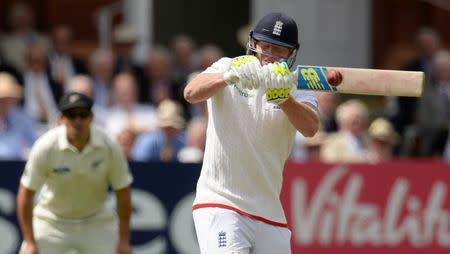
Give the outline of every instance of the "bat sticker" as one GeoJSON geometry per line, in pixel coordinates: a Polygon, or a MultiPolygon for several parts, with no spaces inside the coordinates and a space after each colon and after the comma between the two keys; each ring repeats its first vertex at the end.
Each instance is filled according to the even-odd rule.
{"type": "Polygon", "coordinates": [[[298,66],[297,73],[298,71],[298,82],[297,89],[318,90],[333,91],[333,92],[337,91],[336,87],[329,84],[326,78],[328,72],[327,68],[323,67],[305,66],[298,66]]]}

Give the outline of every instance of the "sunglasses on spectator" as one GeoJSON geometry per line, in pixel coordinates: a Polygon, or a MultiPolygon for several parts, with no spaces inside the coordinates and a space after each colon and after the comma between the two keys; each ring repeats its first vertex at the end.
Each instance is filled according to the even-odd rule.
{"type": "Polygon", "coordinates": [[[63,113],[64,116],[70,119],[74,119],[78,117],[82,118],[80,119],[85,119],[91,116],[92,113],[89,111],[68,111],[63,113]]]}

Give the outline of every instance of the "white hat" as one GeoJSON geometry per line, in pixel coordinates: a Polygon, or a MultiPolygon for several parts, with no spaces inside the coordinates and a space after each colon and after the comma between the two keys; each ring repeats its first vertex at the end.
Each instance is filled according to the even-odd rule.
{"type": "Polygon", "coordinates": [[[376,119],[370,124],[368,131],[369,136],[372,138],[380,140],[394,144],[398,143],[400,138],[398,134],[394,129],[391,123],[387,120],[383,118],[380,117],[376,119]]]}
{"type": "Polygon", "coordinates": [[[181,129],[183,128],[185,124],[185,120],[182,114],[182,108],[180,104],[172,100],[167,99],[159,103],[158,109],[159,125],[161,127],[172,127],[177,129],[181,129]]]}
{"type": "Polygon", "coordinates": [[[21,99],[22,97],[22,88],[17,82],[15,78],[15,77],[8,73],[4,72],[0,72],[0,98],[16,98],[21,99]]]}
{"type": "Polygon", "coordinates": [[[121,24],[117,26],[116,26],[113,33],[113,37],[114,43],[132,43],[136,42],[137,38],[137,35],[135,31],[131,26],[125,24],[121,24]]]}

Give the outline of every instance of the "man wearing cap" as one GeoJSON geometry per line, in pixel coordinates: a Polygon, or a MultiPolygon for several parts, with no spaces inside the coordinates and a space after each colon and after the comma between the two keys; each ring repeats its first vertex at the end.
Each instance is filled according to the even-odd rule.
{"type": "Polygon", "coordinates": [[[177,155],[181,149],[185,146],[185,135],[184,130],[185,120],[183,117],[183,110],[181,106],[177,101],[166,99],[161,102],[158,107],[158,125],[159,129],[157,130],[144,133],[138,136],[131,152],[131,158],[136,161],[159,161],[164,162],[173,161],[171,162],[177,161],[177,155]]]}
{"type": "Polygon", "coordinates": [[[32,149],[20,182],[17,199],[17,214],[21,228],[24,241],[21,248],[21,254],[60,254],[72,249],[82,253],[110,254],[114,253],[127,254],[131,253],[129,237],[129,223],[131,211],[131,200],[130,187],[132,180],[125,157],[119,145],[100,130],[91,126],[93,115],[91,110],[93,102],[88,96],[79,93],[71,92],[64,95],[61,100],[59,106],[61,113],[60,119],[61,125],[49,131],[36,141],[32,149]],[[116,193],[118,220],[113,210],[106,206],[109,185],[116,193]],[[35,193],[40,190],[39,201],[33,210],[33,201],[35,193]]]}
{"type": "Polygon", "coordinates": [[[299,47],[297,26],[295,21],[285,13],[268,13],[261,19],[250,33],[247,48],[247,55],[234,58],[222,58],[189,82],[184,91],[185,99],[191,103],[207,101],[208,111],[208,122],[206,146],[201,174],[197,184],[197,190],[193,208],[193,215],[200,248],[202,254],[218,253],[253,253],[257,254],[290,253],[290,233],[279,197],[282,184],[282,173],[284,164],[290,153],[297,130],[307,137],[313,136],[317,132],[319,125],[319,114],[317,108],[317,102],[314,92],[291,89],[295,83],[295,76],[289,71],[295,61],[299,47]]]}

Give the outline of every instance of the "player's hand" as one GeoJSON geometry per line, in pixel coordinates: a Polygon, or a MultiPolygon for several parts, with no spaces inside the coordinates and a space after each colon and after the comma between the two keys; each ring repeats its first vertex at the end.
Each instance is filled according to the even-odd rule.
{"type": "Polygon", "coordinates": [[[132,254],[132,249],[129,243],[128,242],[124,242],[120,241],[118,245],[117,252],[117,254],[132,254]]]}
{"type": "Polygon", "coordinates": [[[39,254],[38,249],[36,244],[25,243],[24,248],[21,250],[20,254],[39,254]]]}
{"type": "Polygon", "coordinates": [[[275,62],[263,66],[261,71],[259,75],[262,85],[265,90],[266,99],[270,103],[278,105],[282,104],[289,98],[294,78],[294,74],[290,72],[289,65],[285,62],[275,62]]]}
{"type": "Polygon", "coordinates": [[[224,73],[224,78],[225,82],[229,85],[240,84],[241,88],[248,89],[256,89],[260,87],[258,76],[258,73],[261,71],[262,67],[259,60],[255,56],[249,55],[242,56],[236,57],[231,60],[231,69],[224,73]]]}

